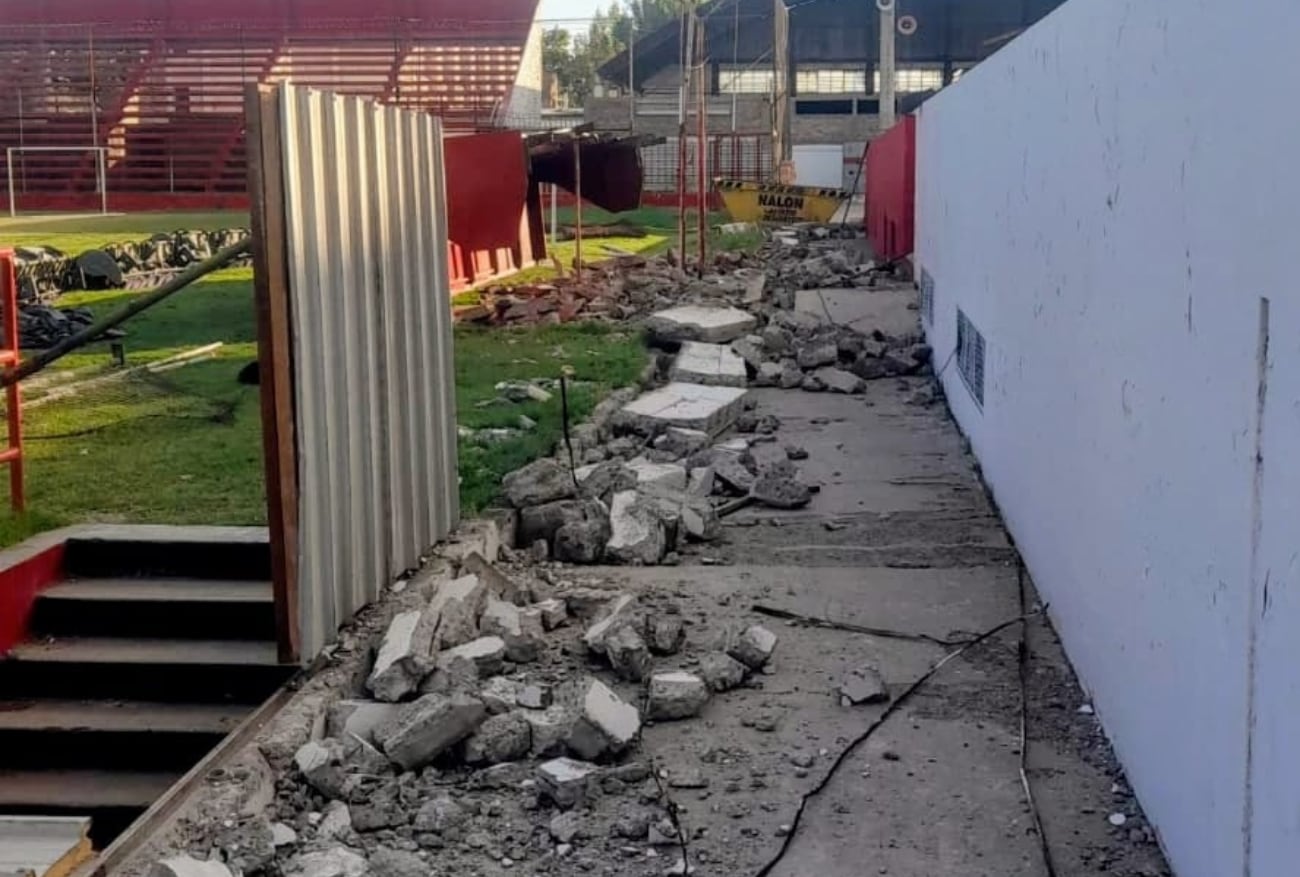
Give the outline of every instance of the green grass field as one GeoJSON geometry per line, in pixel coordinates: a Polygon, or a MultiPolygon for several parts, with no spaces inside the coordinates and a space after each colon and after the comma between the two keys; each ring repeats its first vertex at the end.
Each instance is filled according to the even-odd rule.
{"type": "MultiPolygon", "coordinates": [[[[82,521],[165,523],[256,524],[265,520],[258,391],[236,381],[239,370],[256,356],[251,268],[220,270],[127,323],[124,342],[128,367],[156,361],[183,350],[218,341],[224,344],[215,358],[156,375],[133,376],[25,409],[28,514],[20,519],[0,512],[0,544],[10,544],[42,529],[82,521]]],[[[610,389],[633,382],[645,361],[638,337],[602,326],[580,324],[512,330],[457,329],[455,354],[459,423],[472,428],[515,426],[521,413],[538,422],[536,430],[491,447],[461,443],[462,507],[471,515],[494,498],[502,475],[553,448],[561,433],[560,397],[541,404],[479,406],[496,397],[495,383],[510,379],[555,378],[565,366],[572,368],[578,383],[570,397],[571,417],[580,421],[610,389]]],[[[74,251],[165,229],[240,225],[241,214],[165,214],[0,224],[0,245],[43,243],[74,251]]],[[[95,344],[74,353],[23,385],[30,398],[38,399],[43,385],[111,374],[108,345],[95,344]]],[[[136,293],[120,291],[70,293],[58,304],[87,306],[100,315],[118,307],[136,293]]]]}

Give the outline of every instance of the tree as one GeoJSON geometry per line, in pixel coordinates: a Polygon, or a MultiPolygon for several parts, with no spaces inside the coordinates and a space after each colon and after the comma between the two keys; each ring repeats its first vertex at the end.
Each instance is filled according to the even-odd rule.
{"type": "Polygon", "coordinates": [[[627,8],[615,1],[604,11],[597,10],[585,34],[571,35],[568,31],[556,29],[545,32],[543,43],[543,67],[555,75],[560,89],[574,106],[582,106],[593,92],[599,67],[626,49],[633,38],[640,38],[668,22],[675,20],[683,6],[683,0],[628,0],[627,8]]]}

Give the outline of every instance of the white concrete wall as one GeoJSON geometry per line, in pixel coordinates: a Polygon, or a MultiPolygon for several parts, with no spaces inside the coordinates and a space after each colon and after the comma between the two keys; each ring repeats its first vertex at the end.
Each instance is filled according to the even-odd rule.
{"type": "Polygon", "coordinates": [[[1292,101],[1300,78],[1291,59],[1300,23],[1297,0],[1073,0],[923,106],[918,143],[918,262],[935,282],[932,341],[941,365],[954,349],[956,310],[960,306],[986,337],[985,404],[975,405],[953,362],[942,376],[949,398],[1109,734],[1181,877],[1292,877],[1300,873],[1300,309],[1300,117],[1292,101]],[[1268,353],[1261,369],[1261,298],[1268,298],[1268,353]],[[1256,418],[1261,375],[1266,385],[1262,427],[1256,418]]]}

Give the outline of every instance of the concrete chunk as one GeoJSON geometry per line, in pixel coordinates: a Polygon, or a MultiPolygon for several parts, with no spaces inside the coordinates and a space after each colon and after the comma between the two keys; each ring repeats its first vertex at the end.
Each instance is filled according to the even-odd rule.
{"type": "Polygon", "coordinates": [[[621,700],[614,692],[601,682],[593,679],[588,682],[580,702],[578,715],[568,741],[569,748],[582,758],[593,760],[608,754],[616,754],[624,750],[633,743],[640,731],[640,717],[637,708],[621,700]]]}
{"type": "Polygon", "coordinates": [[[716,692],[724,692],[735,688],[743,683],[748,672],[748,667],[727,654],[719,652],[707,655],[700,661],[699,670],[710,690],[716,692]]]}
{"type": "Polygon", "coordinates": [[[605,612],[599,620],[590,626],[584,635],[584,641],[590,651],[603,652],[606,637],[620,625],[632,623],[637,600],[634,595],[618,594],[606,607],[605,612]]]}
{"type": "Polygon", "coordinates": [[[687,473],[684,466],[671,463],[654,463],[642,457],[631,460],[626,464],[626,468],[636,476],[636,487],[655,486],[682,489],[686,488],[687,478],[687,473]]]}
{"type": "Polygon", "coordinates": [[[749,333],[757,326],[757,319],[747,312],[734,308],[725,308],[696,305],[685,305],[659,312],[647,318],[646,327],[657,339],[670,342],[699,341],[715,343],[726,343],[749,333]]]}
{"type": "Polygon", "coordinates": [[[568,617],[567,604],[565,600],[553,598],[538,602],[534,607],[540,611],[544,629],[549,632],[567,623],[568,617]]]}
{"type": "Polygon", "coordinates": [[[367,861],[362,855],[345,846],[337,845],[325,849],[299,853],[282,866],[283,877],[365,877],[368,873],[367,861]]]}
{"type": "Polygon", "coordinates": [[[672,426],[699,430],[715,436],[729,427],[741,412],[746,391],[743,387],[721,387],[679,382],[673,382],[659,389],[647,393],[625,406],[620,416],[631,429],[648,434],[656,434],[672,426]]]}
{"type": "Polygon", "coordinates": [[[437,613],[439,618],[436,635],[436,645],[440,648],[454,647],[470,641],[478,635],[478,619],[484,609],[488,595],[487,587],[477,575],[468,575],[445,582],[440,586],[429,604],[429,611],[437,613]]]}
{"type": "Polygon", "coordinates": [[[665,433],[657,438],[655,442],[655,448],[668,451],[680,457],[684,457],[701,450],[709,444],[710,436],[703,431],[678,427],[670,427],[665,433]]]}
{"type": "Polygon", "coordinates": [[[728,650],[729,655],[752,670],[759,670],[769,661],[777,643],[777,637],[763,626],[755,625],[746,629],[736,640],[728,650]]]}
{"type": "Polygon", "coordinates": [[[812,369],[835,364],[838,360],[838,344],[833,340],[808,344],[800,349],[797,356],[797,361],[800,368],[805,369],[812,369]]]}
{"type": "Polygon", "coordinates": [[[462,572],[477,576],[484,584],[489,596],[521,606],[528,604],[528,596],[525,589],[478,553],[470,553],[463,559],[462,572]]]}
{"type": "Polygon", "coordinates": [[[537,770],[536,777],[540,791],[562,809],[570,809],[585,800],[588,781],[598,775],[599,767],[593,764],[568,758],[557,758],[540,765],[537,770]]]}
{"type": "Polygon", "coordinates": [[[679,535],[683,534],[695,541],[711,541],[721,536],[722,526],[716,511],[706,496],[696,496],[682,490],[653,487],[642,490],[642,496],[656,507],[666,522],[671,521],[677,525],[679,535]]]}
{"type": "Polygon", "coordinates": [[[432,608],[399,613],[392,620],[384,636],[366,686],[379,701],[397,702],[418,689],[419,684],[432,667],[432,653],[435,634],[440,622],[440,613],[432,608]]]}
{"type": "Polygon", "coordinates": [[[450,695],[428,694],[408,705],[392,720],[376,729],[375,737],[386,755],[405,770],[423,767],[439,755],[474,732],[487,718],[487,710],[480,700],[464,695],[450,695]]]}
{"type": "Polygon", "coordinates": [[[656,720],[670,720],[688,718],[697,715],[709,699],[709,688],[704,680],[690,673],[678,671],[654,674],[650,680],[648,698],[649,718],[656,720]]]}
{"type": "Polygon", "coordinates": [[[698,342],[686,342],[682,346],[669,372],[670,380],[706,385],[740,387],[746,387],[748,379],[745,360],[730,348],[723,345],[698,342]]]}
{"type": "Polygon", "coordinates": [[[570,498],[575,495],[575,487],[569,471],[555,459],[543,458],[505,476],[502,481],[503,490],[509,504],[516,508],[525,508],[570,498]]]}
{"type": "Polygon", "coordinates": [[[827,367],[816,370],[815,375],[830,392],[844,394],[859,394],[865,392],[866,382],[861,378],[849,371],[832,367],[827,367]]]}
{"type": "Polygon", "coordinates": [[[497,764],[522,758],[529,753],[531,746],[531,726],[519,712],[509,712],[486,719],[465,742],[465,762],[472,765],[497,764]]]}
{"type": "Polygon", "coordinates": [[[155,863],[149,873],[149,877],[233,877],[231,870],[223,863],[213,860],[199,860],[187,855],[181,855],[160,860],[155,863]]]}
{"type": "Polygon", "coordinates": [[[684,622],[679,614],[661,614],[647,619],[645,625],[645,638],[652,652],[661,655],[669,655],[676,654],[684,644],[686,635],[684,622]]]}
{"type": "Polygon", "coordinates": [[[811,487],[799,481],[792,463],[785,461],[785,466],[771,466],[763,470],[755,480],[749,492],[755,500],[769,507],[788,510],[802,508],[810,503],[813,495],[811,487]]]}
{"type": "Polygon", "coordinates": [[[687,493],[693,497],[707,498],[714,492],[715,472],[712,466],[691,468],[688,479],[687,493]]]}
{"type": "Polygon", "coordinates": [[[782,364],[775,362],[764,362],[758,367],[754,382],[755,386],[762,387],[774,387],[780,384],[784,370],[782,364]]]}
{"type": "Polygon", "coordinates": [[[504,641],[506,658],[516,663],[524,663],[536,660],[544,646],[544,634],[539,616],[524,613],[514,604],[499,600],[490,599],[480,621],[480,631],[485,635],[498,637],[504,641]]]}
{"type": "Polygon", "coordinates": [[[565,743],[571,733],[576,717],[572,710],[562,704],[554,704],[543,710],[525,710],[522,714],[525,721],[529,724],[531,732],[531,754],[536,757],[546,757],[561,754],[564,750],[565,743]]]}
{"type": "Polygon", "coordinates": [[[493,676],[479,692],[479,698],[484,704],[489,714],[496,715],[512,711],[518,704],[518,697],[522,687],[521,683],[503,676],[493,676]]]}
{"type": "Polygon", "coordinates": [[[636,491],[624,491],[615,495],[611,505],[611,535],[606,547],[606,554],[612,559],[623,563],[649,565],[657,564],[667,549],[668,536],[664,522],[651,503],[647,501],[636,491]]]}
{"type": "Polygon", "coordinates": [[[393,717],[401,707],[397,704],[355,699],[345,699],[332,704],[327,712],[325,731],[327,737],[336,737],[340,738],[350,735],[369,743],[374,744],[373,733],[376,727],[393,717]]]}
{"type": "Polygon", "coordinates": [[[885,681],[877,669],[871,665],[863,665],[851,671],[841,682],[839,688],[842,706],[851,706],[887,702],[890,696],[885,681]]]}
{"type": "Polygon", "coordinates": [[[468,662],[472,665],[477,676],[483,678],[493,676],[501,671],[506,654],[506,642],[499,636],[487,636],[478,638],[462,645],[442,652],[437,659],[437,665],[440,670],[452,671],[452,665],[458,662],[468,662]]]}
{"type": "Polygon", "coordinates": [[[605,638],[605,651],[611,667],[619,677],[627,681],[638,682],[644,680],[649,673],[652,661],[649,650],[644,640],[631,625],[625,625],[616,629],[605,638]]]}

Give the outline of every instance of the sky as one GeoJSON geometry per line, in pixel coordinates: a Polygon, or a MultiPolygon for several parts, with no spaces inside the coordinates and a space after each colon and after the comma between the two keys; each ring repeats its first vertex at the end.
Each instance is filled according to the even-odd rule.
{"type": "MultiPolygon", "coordinates": [[[[606,9],[610,4],[610,0],[541,0],[538,16],[546,24],[546,20],[561,19],[590,19],[597,9],[606,9]]],[[[578,21],[560,23],[564,28],[571,30],[585,30],[585,22],[578,21]]]]}

